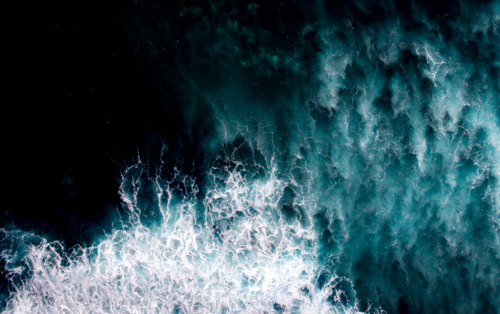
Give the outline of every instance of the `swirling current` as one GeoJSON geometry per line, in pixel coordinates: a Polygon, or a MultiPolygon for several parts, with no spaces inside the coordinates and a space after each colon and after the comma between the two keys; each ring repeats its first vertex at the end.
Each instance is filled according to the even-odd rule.
{"type": "MultiPolygon", "coordinates": [[[[106,213],[96,217],[101,226],[87,231],[86,240],[73,236],[85,227],[84,218],[46,222],[44,217],[21,219],[24,212],[15,213],[22,206],[38,206],[24,202],[7,208],[0,231],[0,258],[2,262],[2,313],[468,313],[500,313],[500,1],[233,1],[174,1],[136,0],[104,2],[103,18],[114,36],[112,42],[93,31],[78,41],[128,51],[129,61],[147,91],[122,106],[117,98],[112,112],[107,112],[107,124],[119,126],[88,141],[108,141],[106,155],[117,172],[116,181],[105,175],[117,200],[108,199],[92,211],[106,213]]],[[[69,167],[59,181],[65,189],[79,189],[69,167]]],[[[61,102],[80,97],[82,105],[95,98],[74,93],[61,102]]],[[[54,38],[70,38],[54,26],[54,38]]],[[[51,216],[68,215],[63,204],[51,216]]],[[[127,93],[126,88],[117,84],[112,93],[127,93]]],[[[85,197],[107,192],[103,189],[95,189],[85,197]]],[[[52,187],[42,192],[56,199],[52,187]]],[[[84,26],[97,24],[90,17],[84,26]]],[[[74,167],[85,163],[82,156],[74,167]]],[[[57,49],[71,40],[63,39],[57,49]]]]}

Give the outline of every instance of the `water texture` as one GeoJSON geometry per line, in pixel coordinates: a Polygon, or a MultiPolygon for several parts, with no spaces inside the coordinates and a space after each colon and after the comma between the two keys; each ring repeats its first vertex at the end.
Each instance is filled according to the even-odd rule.
{"type": "Polygon", "coordinates": [[[432,1],[395,2],[387,1],[295,1],[246,3],[214,1],[188,1],[166,4],[139,0],[109,5],[116,24],[164,106],[165,115],[175,115],[178,124],[166,123],[148,134],[148,139],[120,163],[120,203],[106,221],[110,228],[103,234],[96,233],[93,244],[68,247],[61,241],[47,239],[33,230],[22,230],[10,224],[0,229],[0,247],[9,289],[3,313],[462,313],[500,313],[500,2],[432,1]]]}

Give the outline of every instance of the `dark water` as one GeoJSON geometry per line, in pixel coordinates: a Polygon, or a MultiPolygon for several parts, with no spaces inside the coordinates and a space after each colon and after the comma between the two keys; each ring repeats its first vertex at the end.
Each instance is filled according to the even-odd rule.
{"type": "Polygon", "coordinates": [[[186,1],[136,1],[46,5],[28,42],[41,48],[27,63],[34,74],[30,93],[18,110],[27,138],[15,132],[7,143],[13,152],[6,175],[10,186],[1,214],[0,245],[2,281],[1,306],[4,313],[481,313],[500,313],[500,83],[500,1],[429,1],[264,1],[260,2],[186,1]]]}

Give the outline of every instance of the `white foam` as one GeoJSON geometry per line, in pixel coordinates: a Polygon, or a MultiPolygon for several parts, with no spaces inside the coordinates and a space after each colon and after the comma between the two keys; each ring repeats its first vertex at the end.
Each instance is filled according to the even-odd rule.
{"type": "MultiPolygon", "coordinates": [[[[31,267],[32,276],[26,281],[17,285],[10,295],[5,313],[176,313],[261,313],[265,311],[289,313],[357,313],[356,307],[343,307],[335,287],[342,278],[335,277],[321,289],[316,288],[316,281],[320,271],[317,261],[316,234],[311,228],[305,228],[298,222],[291,224],[285,222],[279,214],[277,206],[286,184],[270,174],[267,179],[247,182],[236,167],[219,172],[215,171],[209,175],[213,180],[204,199],[205,221],[197,221],[195,209],[197,187],[192,179],[184,177],[184,183],[191,186],[191,193],[173,202],[172,181],[165,181],[158,177],[154,178],[163,218],[158,229],[147,229],[141,222],[137,195],[144,175],[140,159],[138,164],[125,170],[120,191],[123,202],[131,214],[123,230],[116,230],[94,246],[87,248],[78,248],[71,254],[65,254],[58,243],[41,239],[41,244],[28,246],[25,267],[31,267]],[[336,301],[336,306],[327,300],[330,296],[336,301]],[[223,179],[224,184],[216,184],[216,179],[223,179]]],[[[2,230],[8,241],[23,241],[21,233],[2,230]]],[[[9,256],[4,250],[3,257],[9,256]]]]}

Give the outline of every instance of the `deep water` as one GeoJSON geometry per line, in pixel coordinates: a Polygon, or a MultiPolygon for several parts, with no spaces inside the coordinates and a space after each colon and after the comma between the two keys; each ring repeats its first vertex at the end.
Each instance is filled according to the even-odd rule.
{"type": "Polygon", "coordinates": [[[2,210],[0,236],[2,313],[455,313],[500,313],[500,1],[491,1],[194,1],[130,0],[71,7],[54,5],[41,34],[34,34],[47,49],[40,69],[50,70],[56,83],[42,83],[38,95],[51,106],[34,109],[26,129],[41,136],[26,148],[17,137],[11,143],[28,167],[8,173],[13,195],[2,210]],[[18,188],[31,179],[37,183],[27,190],[18,188]],[[46,151],[38,158],[32,157],[37,147],[46,151]]]}

